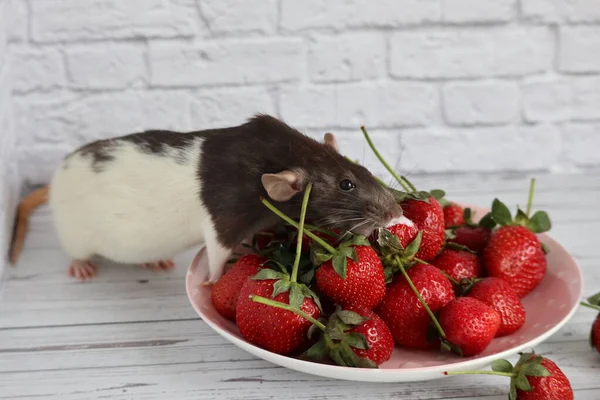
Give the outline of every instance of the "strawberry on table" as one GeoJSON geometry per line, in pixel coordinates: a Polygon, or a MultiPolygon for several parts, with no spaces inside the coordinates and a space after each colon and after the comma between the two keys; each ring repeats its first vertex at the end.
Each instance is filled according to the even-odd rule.
{"type": "Polygon", "coordinates": [[[493,232],[483,254],[483,259],[486,270],[490,276],[501,278],[508,282],[515,290],[519,297],[524,297],[539,285],[545,275],[547,267],[546,255],[542,244],[536,234],[551,230],[551,223],[547,214],[540,210],[530,217],[532,203],[535,184],[535,179],[531,180],[530,193],[526,213],[519,209],[514,220],[511,215],[509,209],[496,198],[492,206],[492,219],[501,226],[493,232]]]}
{"type": "Polygon", "coordinates": [[[267,258],[254,254],[248,254],[243,256],[237,261],[232,266],[213,286],[211,294],[211,299],[217,311],[223,316],[231,320],[235,320],[236,308],[241,289],[246,281],[260,271],[262,263],[267,262],[267,258]]]}
{"type": "Polygon", "coordinates": [[[439,318],[439,322],[445,332],[447,341],[450,342],[452,351],[460,349],[459,354],[466,357],[477,355],[486,349],[496,335],[501,322],[500,315],[493,309],[484,303],[476,299],[468,297],[460,297],[450,302],[441,309],[439,318]]]}
{"type": "Polygon", "coordinates": [[[467,292],[466,296],[474,298],[486,304],[495,310],[501,316],[501,323],[495,337],[505,336],[513,333],[520,329],[524,324],[526,319],[526,315],[524,307],[520,299],[510,285],[501,279],[492,277],[488,277],[480,280],[473,285],[471,289],[467,292]]]}
{"type": "Polygon", "coordinates": [[[465,208],[463,214],[464,225],[456,226],[449,228],[451,234],[447,241],[448,243],[452,243],[464,246],[477,253],[479,253],[484,249],[487,244],[493,228],[496,224],[494,220],[491,217],[491,213],[486,214],[477,224],[472,221],[472,210],[469,208],[465,208]]]}
{"type": "Polygon", "coordinates": [[[464,212],[463,208],[455,203],[445,201],[445,202],[440,201],[443,207],[444,218],[445,224],[445,228],[449,228],[465,224],[464,216],[464,212]]]}
{"type": "Polygon", "coordinates": [[[467,250],[454,249],[450,247],[443,250],[435,259],[431,261],[431,264],[438,268],[456,281],[461,281],[462,279],[477,278],[481,277],[482,273],[482,267],[478,256],[467,250]]]}
{"type": "Polygon", "coordinates": [[[581,304],[582,305],[599,312],[592,326],[590,334],[590,346],[600,352],[600,292],[586,299],[588,301],[582,301],[581,304]]]}
{"type": "Polygon", "coordinates": [[[446,375],[473,375],[477,374],[496,375],[510,378],[510,383],[509,400],[573,400],[574,396],[571,385],[568,379],[556,363],[549,359],[532,353],[520,353],[520,358],[515,366],[505,359],[498,359],[492,362],[492,371],[486,370],[460,371],[447,371],[443,373],[446,375]]]}

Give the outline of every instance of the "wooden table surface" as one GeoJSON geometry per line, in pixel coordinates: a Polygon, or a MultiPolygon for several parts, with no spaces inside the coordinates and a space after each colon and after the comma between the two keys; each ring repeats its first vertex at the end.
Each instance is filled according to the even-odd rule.
{"type": "MultiPolygon", "coordinates": [[[[0,291],[0,399],[284,399],[507,399],[508,382],[505,378],[486,376],[464,376],[407,384],[383,384],[337,381],[296,372],[257,359],[224,340],[199,319],[188,302],[184,285],[186,269],[196,250],[178,256],[178,268],[170,273],[155,273],[130,266],[102,265],[97,278],[88,284],[75,282],[66,276],[67,257],[59,248],[47,208],[41,208],[35,213],[22,259],[17,267],[7,269],[0,291]]],[[[600,228],[600,175],[590,173],[585,175],[539,176],[535,207],[549,212],[554,225],[551,234],[575,256],[583,271],[586,297],[600,290],[600,242],[596,229],[600,228]]],[[[581,308],[563,329],[535,349],[539,352],[549,355],[567,374],[579,400],[600,400],[600,355],[588,346],[588,334],[595,312],[581,308]]],[[[529,176],[517,175],[500,176],[432,177],[412,178],[422,188],[444,187],[452,199],[487,206],[497,196],[512,206],[526,203],[529,176]]]]}

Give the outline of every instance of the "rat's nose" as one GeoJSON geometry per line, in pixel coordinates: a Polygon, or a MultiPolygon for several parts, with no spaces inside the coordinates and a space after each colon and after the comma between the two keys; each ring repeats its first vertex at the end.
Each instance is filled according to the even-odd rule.
{"type": "Polygon", "coordinates": [[[387,218],[391,220],[392,219],[394,219],[402,217],[403,213],[402,207],[398,204],[395,204],[395,208],[394,206],[391,210],[388,210],[387,214],[387,218]]]}

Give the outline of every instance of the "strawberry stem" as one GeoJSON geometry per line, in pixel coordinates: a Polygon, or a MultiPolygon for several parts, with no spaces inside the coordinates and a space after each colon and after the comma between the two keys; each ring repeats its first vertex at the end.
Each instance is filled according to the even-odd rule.
{"type": "Polygon", "coordinates": [[[450,371],[446,371],[445,370],[444,375],[472,375],[472,374],[476,375],[480,374],[485,375],[494,375],[508,377],[512,377],[510,378],[516,377],[516,373],[500,372],[493,371],[479,370],[467,370],[465,371],[453,371],[455,372],[450,371]]]}
{"type": "MultiPolygon", "coordinates": [[[[261,202],[275,214],[289,224],[293,226],[298,229],[299,228],[299,224],[287,216],[278,209],[273,205],[266,199],[264,197],[260,197],[261,202]]],[[[334,255],[338,253],[336,249],[320,238],[308,230],[303,233],[315,241],[329,252],[334,255]]]]}
{"type": "Polygon", "coordinates": [[[411,192],[411,187],[399,176],[396,173],[390,166],[383,158],[378,151],[371,140],[369,135],[365,127],[361,125],[361,130],[370,147],[378,159],[403,188],[408,192],[411,192]]]}
{"type": "Polygon", "coordinates": [[[429,315],[432,321],[439,333],[442,339],[446,339],[446,335],[444,331],[439,322],[417,289],[408,275],[405,269],[403,264],[398,256],[395,256],[395,259],[399,266],[402,274],[413,291],[429,315]]]}
{"type": "Polygon", "coordinates": [[[289,311],[309,321],[323,331],[327,328],[324,324],[307,314],[303,311],[295,308],[287,304],[275,301],[260,296],[254,295],[250,295],[250,299],[255,302],[289,311]]]}
{"type": "Polygon", "coordinates": [[[600,306],[593,305],[589,303],[582,301],[581,300],[580,304],[591,309],[593,309],[599,311],[600,311],[600,306]]]}
{"type": "Polygon", "coordinates": [[[291,282],[296,282],[297,278],[298,272],[302,249],[303,236],[304,230],[304,225],[308,201],[312,187],[312,182],[309,182],[306,187],[302,202],[301,211],[298,230],[295,259],[293,264],[291,278],[291,282]]]}
{"type": "Polygon", "coordinates": [[[536,179],[532,177],[530,184],[528,200],[526,211],[526,216],[529,218],[531,212],[536,183],[536,179]]]}
{"type": "Polygon", "coordinates": [[[453,284],[455,285],[459,285],[459,282],[455,279],[445,272],[440,270],[445,277],[453,284]]]}
{"type": "Polygon", "coordinates": [[[337,239],[340,235],[328,229],[323,228],[308,224],[304,224],[305,229],[312,231],[314,231],[326,234],[332,237],[337,239]]]}

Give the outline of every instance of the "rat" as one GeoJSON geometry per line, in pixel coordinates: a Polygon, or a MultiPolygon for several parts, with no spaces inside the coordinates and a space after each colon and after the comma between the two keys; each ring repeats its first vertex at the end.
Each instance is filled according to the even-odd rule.
{"type": "Polygon", "coordinates": [[[272,116],[258,113],[237,126],[188,132],[152,130],[91,142],[68,154],[57,167],[48,185],[32,192],[19,205],[10,257],[12,264],[16,263],[24,242],[29,216],[36,207],[48,202],[60,243],[72,260],[68,270],[70,275],[83,281],[96,275],[96,266],[91,260],[96,255],[119,263],[138,264],[158,270],[175,268],[171,258],[180,252],[202,244],[206,247],[209,267],[208,285],[219,279],[234,248],[258,231],[275,225],[280,219],[263,205],[259,198],[266,198],[291,218],[299,219],[304,187],[311,181],[313,185],[305,217],[315,224],[367,236],[376,229],[384,227],[402,216],[402,209],[390,191],[379,183],[367,168],[351,161],[340,154],[335,134],[325,133],[323,144],[272,116]]]}

